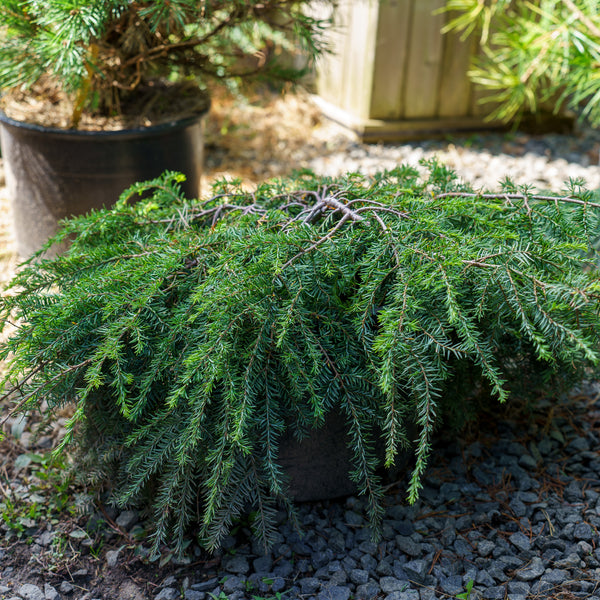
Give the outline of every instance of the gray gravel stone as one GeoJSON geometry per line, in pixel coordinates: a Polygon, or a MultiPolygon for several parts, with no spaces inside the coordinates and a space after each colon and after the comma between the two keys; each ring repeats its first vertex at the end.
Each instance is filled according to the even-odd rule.
{"type": "Polygon", "coordinates": [[[408,562],[402,566],[403,569],[411,580],[413,580],[419,583],[423,583],[427,574],[428,569],[430,565],[424,560],[417,559],[419,560],[413,560],[408,562]]]}
{"type": "Polygon", "coordinates": [[[271,571],[273,565],[273,561],[271,555],[265,555],[255,559],[253,562],[253,567],[255,572],[267,572],[271,571]]]}
{"type": "Polygon", "coordinates": [[[575,553],[569,553],[565,558],[555,561],[554,566],[559,569],[567,569],[580,566],[583,564],[581,558],[575,553]]]}
{"type": "Polygon", "coordinates": [[[45,600],[60,600],[60,596],[57,590],[51,585],[46,583],[44,586],[44,594],[45,600]]]}
{"type": "Polygon", "coordinates": [[[36,585],[26,583],[26,584],[21,585],[17,591],[18,595],[27,600],[45,600],[44,594],[40,588],[36,585]]]}
{"type": "Polygon", "coordinates": [[[340,531],[336,530],[332,530],[328,536],[329,546],[334,552],[339,553],[344,552],[346,547],[344,535],[340,531]]]}
{"type": "Polygon", "coordinates": [[[334,555],[331,549],[327,548],[327,549],[323,551],[315,552],[311,555],[311,561],[314,569],[316,570],[324,566],[329,564],[333,559],[334,555]]]}
{"type": "Polygon", "coordinates": [[[367,571],[375,571],[378,565],[377,560],[372,556],[368,554],[360,556],[360,563],[363,569],[367,571]]]}
{"type": "Polygon", "coordinates": [[[557,569],[552,569],[542,575],[542,580],[556,585],[560,585],[569,578],[569,573],[567,570],[557,569]]]}
{"type": "Polygon", "coordinates": [[[390,560],[386,559],[379,561],[375,570],[378,575],[383,576],[389,576],[394,575],[393,567],[390,563],[390,560]]]}
{"type": "Polygon", "coordinates": [[[290,561],[286,560],[287,561],[280,561],[277,566],[273,568],[273,575],[285,578],[289,577],[292,573],[294,569],[293,565],[290,561]]]}
{"type": "Polygon", "coordinates": [[[368,554],[375,555],[377,554],[378,548],[376,544],[371,541],[364,541],[366,542],[362,542],[359,546],[359,550],[364,553],[368,554]]]}
{"type": "Polygon", "coordinates": [[[520,581],[531,581],[540,577],[544,574],[545,570],[544,565],[542,561],[539,557],[534,557],[528,565],[521,569],[516,572],[515,577],[520,581]]]}
{"type": "Polygon", "coordinates": [[[318,596],[318,600],[349,600],[351,593],[350,589],[346,587],[336,586],[331,586],[321,590],[318,596]]]}
{"type": "Polygon", "coordinates": [[[50,545],[56,536],[56,532],[46,530],[36,539],[36,543],[42,546],[46,547],[50,545]]]}
{"type": "Polygon", "coordinates": [[[415,542],[409,537],[398,535],[400,536],[396,536],[396,545],[399,550],[403,553],[410,557],[419,557],[422,553],[422,548],[420,544],[415,542]]]}
{"type": "Polygon", "coordinates": [[[504,600],[506,597],[506,590],[505,586],[497,586],[485,588],[482,592],[482,597],[486,600],[504,600]]]}
{"type": "Polygon", "coordinates": [[[514,498],[509,502],[509,506],[514,515],[518,518],[524,517],[527,513],[527,507],[523,501],[518,498],[514,498]]]}
{"type": "Polygon", "coordinates": [[[371,581],[365,584],[357,586],[355,596],[357,600],[371,600],[377,596],[381,590],[381,589],[378,583],[371,581]]]}
{"type": "Polygon", "coordinates": [[[192,584],[191,583],[190,589],[197,591],[207,592],[213,590],[218,584],[218,577],[213,577],[204,581],[192,584]]]}
{"type": "Polygon", "coordinates": [[[397,591],[387,595],[385,600],[420,600],[420,595],[418,591],[413,589],[409,589],[404,591],[399,592],[397,591]]]}
{"type": "Polygon", "coordinates": [[[465,559],[471,560],[473,554],[473,549],[471,545],[467,541],[460,537],[458,537],[454,543],[453,547],[457,554],[465,559]]]}
{"type": "Polygon", "coordinates": [[[398,560],[393,562],[392,573],[397,579],[402,580],[408,580],[409,578],[406,572],[403,567],[407,562],[402,563],[398,560]]]}
{"type": "Polygon", "coordinates": [[[528,454],[523,454],[518,460],[518,464],[522,467],[526,469],[533,470],[537,469],[537,462],[532,456],[528,454]]]}
{"type": "Polygon", "coordinates": [[[137,511],[133,510],[123,510],[118,516],[115,521],[118,526],[124,530],[128,530],[132,527],[137,523],[139,519],[139,515],[137,511]]]}
{"type": "Polygon", "coordinates": [[[531,588],[531,593],[536,597],[549,597],[549,593],[550,594],[556,591],[555,585],[550,583],[546,581],[541,580],[534,583],[531,588]]]}
{"type": "Polygon", "coordinates": [[[369,578],[369,574],[367,570],[361,569],[354,569],[350,571],[350,580],[356,585],[361,585],[366,584],[369,578]]]}
{"type": "Polygon", "coordinates": [[[480,556],[485,557],[489,556],[492,552],[496,546],[493,542],[486,540],[480,540],[477,545],[477,552],[480,556]]]}
{"type": "Polygon", "coordinates": [[[222,559],[222,566],[224,570],[230,573],[246,575],[250,569],[248,561],[246,557],[241,555],[236,554],[227,556],[222,559]]]}
{"type": "Polygon", "coordinates": [[[229,594],[238,590],[244,589],[244,585],[243,581],[239,576],[235,575],[231,575],[226,578],[222,585],[223,591],[225,594],[229,594]]]}
{"type": "Polygon", "coordinates": [[[67,581],[62,581],[59,588],[60,592],[64,593],[65,594],[69,594],[73,592],[74,588],[74,587],[71,583],[67,581]]]}
{"type": "Polygon", "coordinates": [[[118,559],[121,551],[121,549],[115,550],[107,551],[105,556],[107,567],[111,569],[116,567],[118,563],[118,559]]]}
{"type": "Polygon", "coordinates": [[[177,600],[180,598],[180,594],[178,590],[170,587],[165,587],[155,596],[155,600],[177,600]]]}
{"type": "Polygon", "coordinates": [[[198,591],[191,589],[189,589],[184,592],[184,600],[205,600],[206,598],[206,593],[198,591]]]}
{"type": "Polygon", "coordinates": [[[321,586],[321,581],[316,578],[312,577],[307,577],[305,578],[299,579],[297,583],[300,585],[301,591],[303,595],[309,595],[314,594],[318,591],[321,586]]]}
{"type": "Polygon", "coordinates": [[[567,485],[563,491],[564,497],[568,502],[575,503],[583,501],[583,493],[579,484],[577,481],[572,481],[567,485]]]}
{"type": "Polygon", "coordinates": [[[409,586],[409,582],[399,580],[394,577],[383,577],[379,580],[379,584],[382,592],[389,594],[393,592],[406,590],[409,586]]]}
{"type": "Polygon", "coordinates": [[[444,578],[440,581],[440,586],[443,592],[451,596],[464,592],[463,578],[459,575],[453,575],[448,577],[444,578]]]}
{"type": "Polygon", "coordinates": [[[508,590],[510,594],[516,594],[526,596],[530,593],[530,586],[527,582],[521,581],[508,581],[508,590]]]}
{"type": "Polygon", "coordinates": [[[494,587],[496,584],[494,578],[489,574],[487,570],[478,571],[474,580],[479,585],[487,587],[494,587]]]}
{"type": "Polygon", "coordinates": [[[347,525],[358,527],[363,526],[365,522],[363,516],[357,512],[351,511],[346,511],[345,516],[345,521],[347,525]]]}
{"type": "Polygon", "coordinates": [[[276,576],[273,580],[270,586],[272,592],[276,593],[281,592],[283,591],[286,586],[286,584],[285,579],[279,576],[276,576]]]}
{"type": "Polygon", "coordinates": [[[587,523],[579,523],[575,525],[573,534],[575,539],[580,540],[589,541],[593,540],[594,534],[592,527],[587,523]]]}
{"type": "Polygon", "coordinates": [[[528,552],[531,548],[531,543],[530,539],[521,532],[516,532],[509,537],[510,542],[519,550],[523,552],[528,552]]]}

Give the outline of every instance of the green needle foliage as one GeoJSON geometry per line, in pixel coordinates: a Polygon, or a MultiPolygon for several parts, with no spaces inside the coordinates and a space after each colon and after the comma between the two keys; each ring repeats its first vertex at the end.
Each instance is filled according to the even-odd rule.
{"type": "Polygon", "coordinates": [[[447,0],[445,10],[457,11],[448,28],[464,31],[465,35],[479,34],[484,55],[477,60],[470,74],[473,81],[490,92],[484,100],[499,104],[492,117],[509,120],[525,111],[535,112],[544,106],[558,109],[565,105],[587,118],[596,126],[600,123],[600,78],[598,72],[600,61],[600,5],[594,0],[447,0]]]}
{"type": "Polygon", "coordinates": [[[252,194],[222,182],[208,201],[184,200],[178,190],[179,175],[170,174],[127,190],[114,208],[67,221],[55,241],[73,239],[69,252],[52,260],[37,256],[24,265],[3,297],[2,318],[19,324],[0,352],[7,363],[4,387],[15,394],[18,411],[54,410],[68,403],[76,407],[63,446],[78,441],[84,473],[98,473],[112,481],[115,502],[122,506],[141,503],[155,512],[155,550],[166,538],[183,544],[189,525],[197,524],[206,547],[215,549],[235,518],[251,508],[257,534],[268,543],[277,500],[291,507],[277,453],[283,435],[306,436],[332,411],[340,412],[348,430],[355,464],[351,476],[368,499],[373,525],[381,519],[383,491],[377,467],[393,465],[398,452],[412,447],[416,459],[407,492],[411,503],[417,499],[436,428],[465,420],[476,395],[506,400],[511,395],[572,383],[599,361],[600,278],[594,264],[593,240],[600,228],[600,206],[574,181],[567,198],[541,197],[507,184],[503,194],[477,194],[456,183],[454,174],[433,161],[424,180],[407,165],[369,179],[354,173],[339,179],[318,179],[308,173],[262,185],[252,194]]]}
{"type": "Polygon", "coordinates": [[[171,99],[161,100],[165,82],[178,83],[188,95],[199,91],[193,86],[206,87],[207,79],[234,81],[262,74],[278,80],[296,79],[304,74],[304,69],[291,66],[290,56],[302,51],[308,64],[324,50],[323,32],[328,23],[310,16],[300,0],[154,0],[150,1],[100,0],[85,2],[78,0],[0,0],[0,89],[6,92],[44,82],[36,94],[51,94],[56,100],[57,90],[65,92],[73,104],[72,126],[77,127],[82,111],[103,115],[122,114],[131,105],[140,113],[171,99]]]}

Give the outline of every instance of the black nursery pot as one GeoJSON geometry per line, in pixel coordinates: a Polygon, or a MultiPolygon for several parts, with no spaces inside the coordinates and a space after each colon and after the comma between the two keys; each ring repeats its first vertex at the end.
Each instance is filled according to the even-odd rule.
{"type": "MultiPolygon", "coordinates": [[[[326,417],[321,427],[312,430],[308,436],[301,440],[296,439],[289,430],[283,435],[279,445],[278,462],[288,479],[288,491],[292,499],[298,502],[328,500],[358,494],[358,486],[350,477],[350,472],[354,470],[352,452],[348,446],[350,439],[347,420],[340,410],[332,410],[326,417]]],[[[412,453],[402,450],[396,455],[395,466],[384,470],[385,444],[380,430],[376,429],[378,434],[375,438],[374,449],[380,465],[379,473],[385,483],[393,482],[409,473],[411,467],[412,453]]],[[[408,434],[410,439],[415,439],[417,435],[416,428],[410,424],[408,434]]]]}
{"type": "Polygon", "coordinates": [[[199,196],[203,154],[202,119],[205,113],[181,120],[144,128],[116,131],[84,131],[55,129],[15,121],[0,112],[0,139],[8,189],[11,199],[17,251],[21,257],[28,257],[40,248],[47,239],[55,233],[60,220],[114,204],[122,192],[133,183],[157,177],[166,170],[183,172],[187,179],[183,186],[184,195],[193,198],[199,196]]]}

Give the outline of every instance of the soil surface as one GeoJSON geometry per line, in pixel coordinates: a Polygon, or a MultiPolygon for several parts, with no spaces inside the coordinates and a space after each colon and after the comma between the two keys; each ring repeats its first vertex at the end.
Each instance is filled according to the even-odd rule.
{"type": "Polygon", "coordinates": [[[73,128],[84,131],[111,131],[147,127],[205,114],[209,107],[208,95],[194,86],[186,85],[170,86],[159,84],[140,89],[134,101],[114,109],[118,116],[107,117],[85,112],[78,117],[78,122],[74,126],[75,102],[55,85],[43,79],[27,90],[16,89],[4,94],[0,100],[0,108],[8,117],[18,121],[51,128],[68,129],[73,128]]]}

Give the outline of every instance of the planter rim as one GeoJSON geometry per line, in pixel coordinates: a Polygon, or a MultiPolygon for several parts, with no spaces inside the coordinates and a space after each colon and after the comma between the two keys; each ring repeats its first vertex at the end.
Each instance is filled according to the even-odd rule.
{"type": "Polygon", "coordinates": [[[42,133],[46,135],[53,135],[64,139],[73,138],[82,140],[92,138],[97,141],[100,138],[116,138],[125,139],[131,137],[155,136],[178,129],[183,129],[199,121],[206,115],[210,108],[210,101],[207,106],[203,111],[188,117],[173,120],[145,127],[115,130],[88,130],[64,129],[53,127],[47,127],[40,125],[16,120],[9,117],[0,109],[0,123],[6,125],[19,129],[37,133],[42,133]]]}

